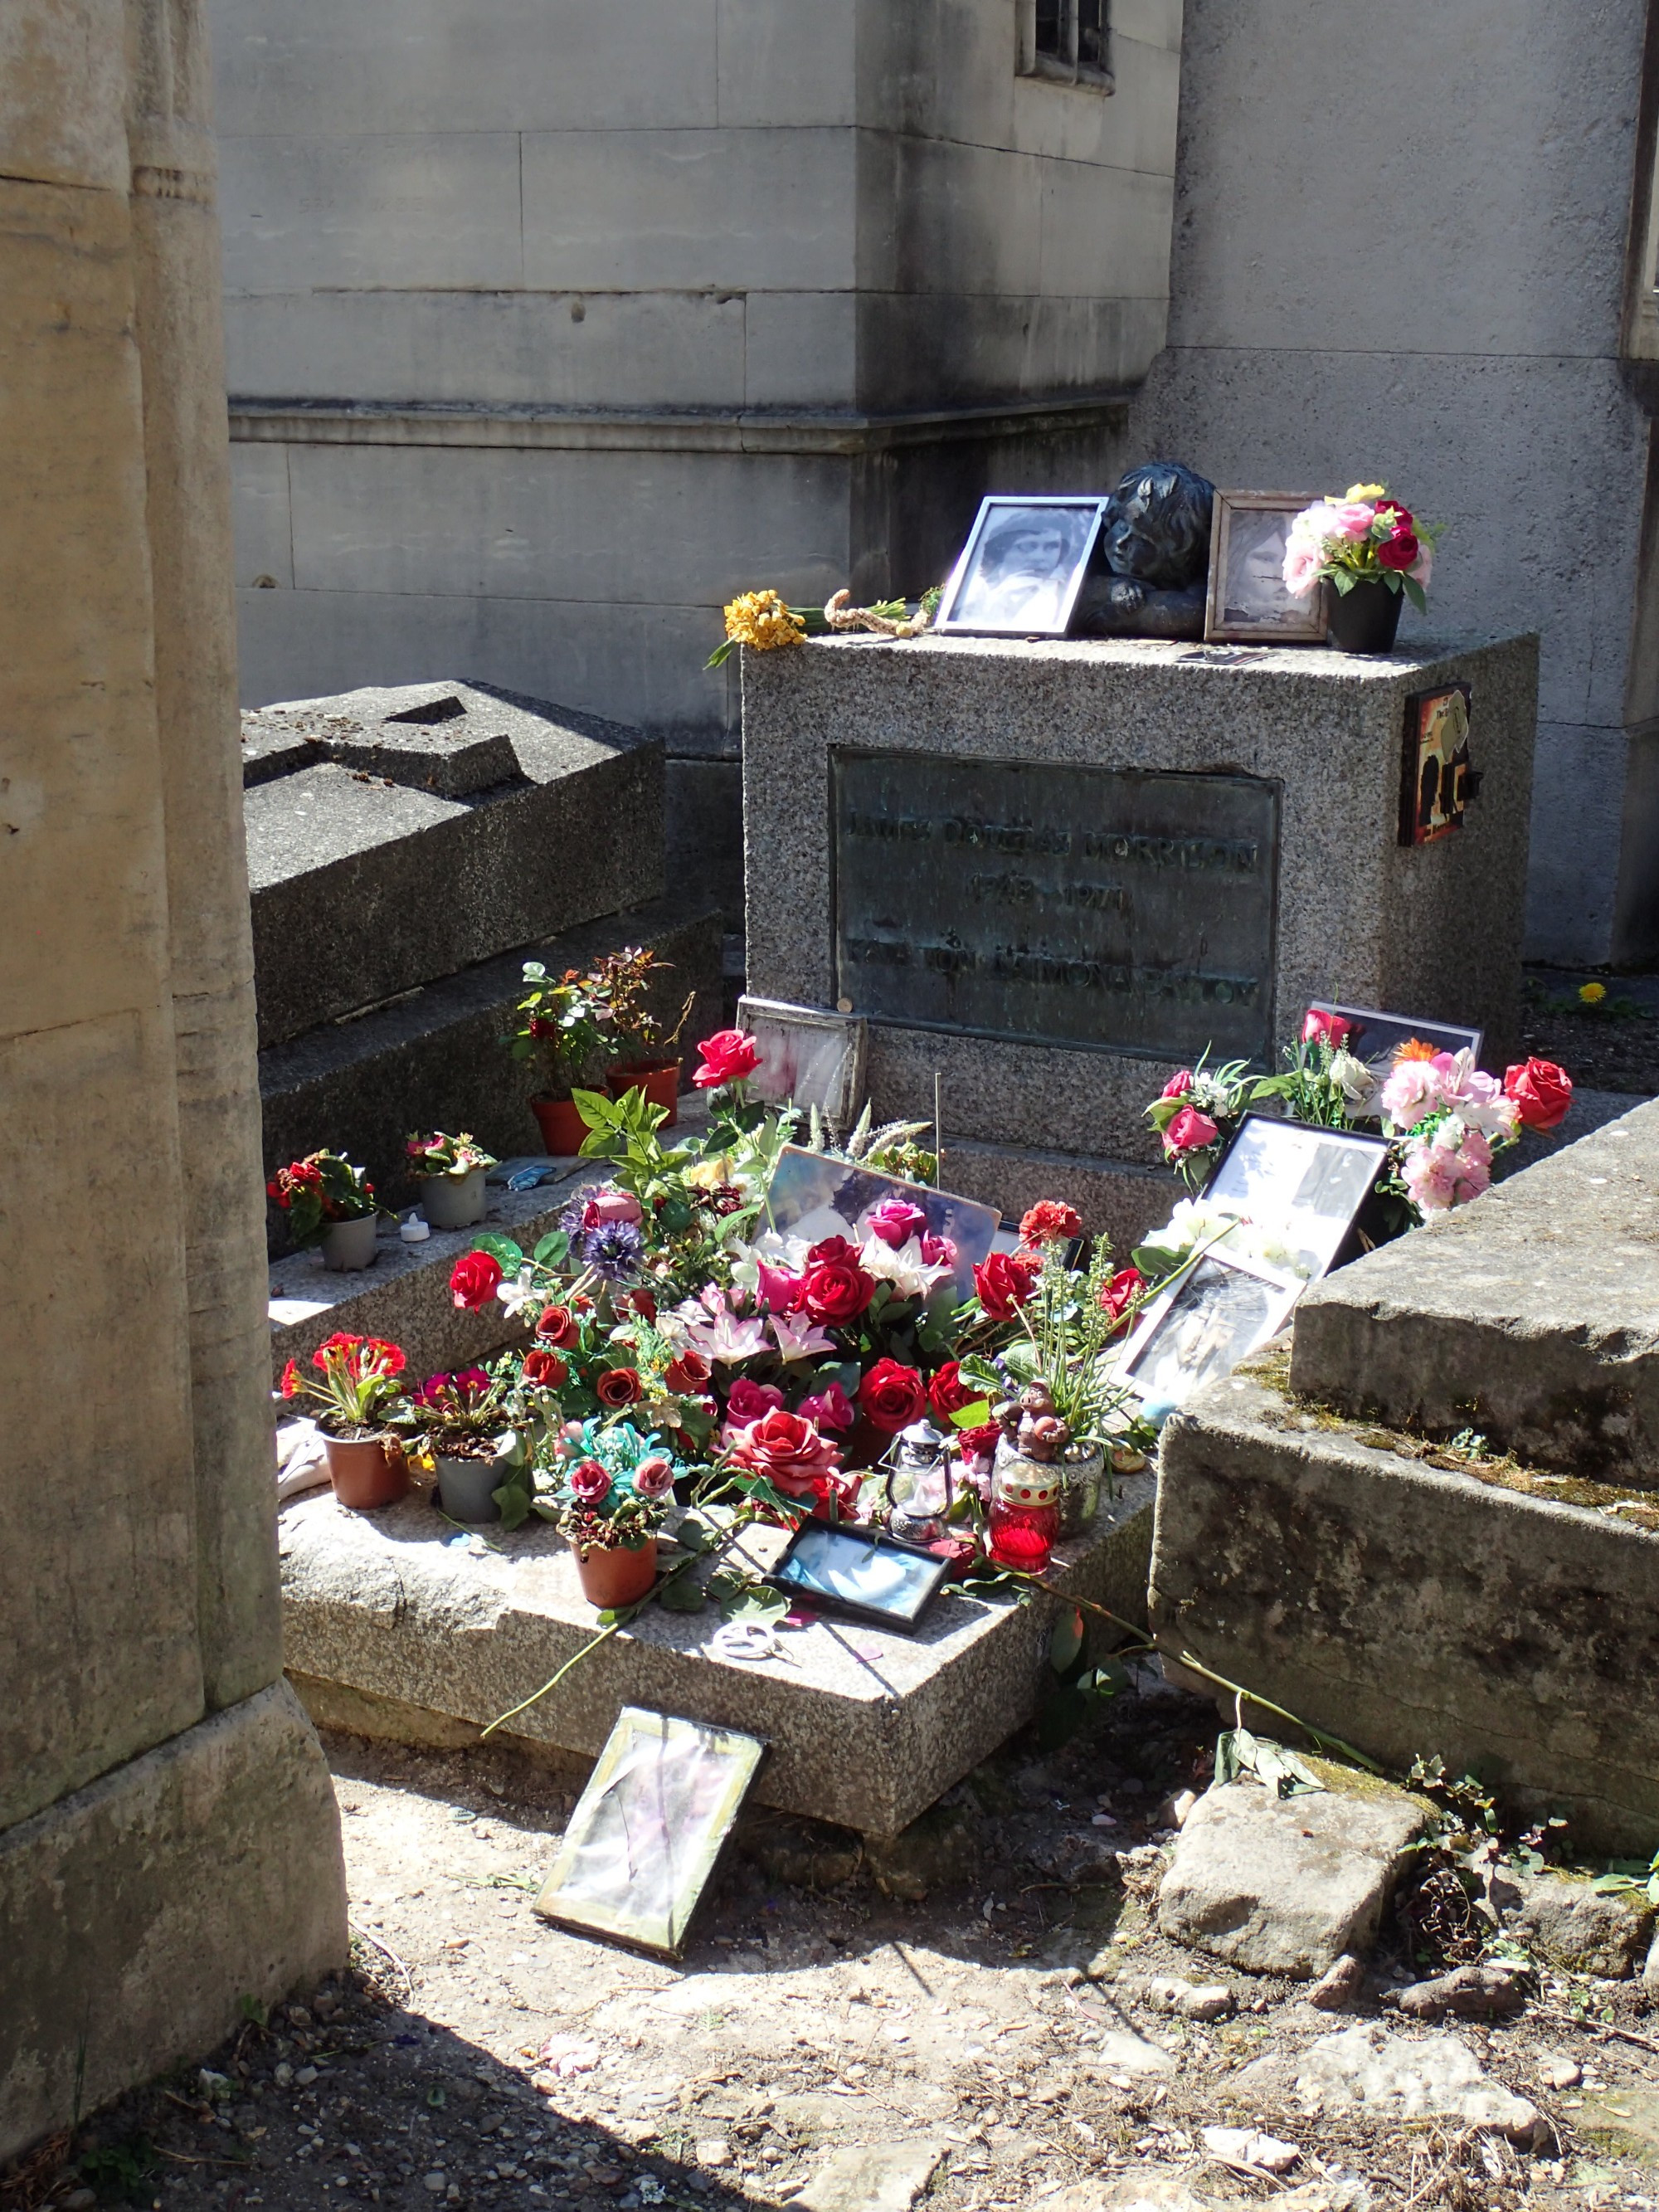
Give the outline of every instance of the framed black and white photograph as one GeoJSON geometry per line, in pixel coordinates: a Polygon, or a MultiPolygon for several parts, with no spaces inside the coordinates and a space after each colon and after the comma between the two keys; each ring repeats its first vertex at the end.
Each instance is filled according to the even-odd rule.
{"type": "Polygon", "coordinates": [[[1322,1275],[1333,1265],[1387,1159],[1387,1146],[1382,1137],[1325,1128],[1251,1114],[1244,1117],[1205,1188],[1205,1202],[1247,1220],[1288,1249],[1297,1272],[1310,1279],[1322,1275]]]}
{"type": "Polygon", "coordinates": [[[942,597],[934,629],[942,634],[1065,636],[1094,549],[1106,502],[1104,498],[1030,496],[987,496],[942,597]]]}
{"type": "Polygon", "coordinates": [[[1317,495],[1218,490],[1214,501],[1205,639],[1234,642],[1320,643],[1326,635],[1322,586],[1301,599],[1291,595],[1284,580],[1285,547],[1293,518],[1313,501],[1317,495]]]}
{"type": "Polygon", "coordinates": [[[757,1736],[623,1706],[578,1803],[533,1909],[542,1918],[587,1933],[605,1936],[671,1959],[682,1955],[688,1928],[767,1746],[757,1736]]]}
{"type": "Polygon", "coordinates": [[[844,1135],[854,1125],[864,1103],[868,1029],[866,1018],[744,996],[738,1000],[737,1027],[755,1036],[759,1054],[758,1065],[748,1081],[750,1094],[770,1103],[793,1103],[803,1109],[816,1106],[838,1134],[844,1135]]]}
{"type": "Polygon", "coordinates": [[[1117,1370],[1148,1409],[1178,1407],[1206,1383],[1226,1375],[1285,1326],[1304,1285],[1301,1279],[1211,1252],[1200,1258],[1145,1310],[1117,1370]]]}
{"type": "Polygon", "coordinates": [[[880,1530],[808,1521],[797,1530],[779,1562],[763,1579],[788,1595],[803,1597],[848,1617],[908,1632],[912,1632],[950,1571],[950,1562],[924,1549],[901,1542],[880,1530]]]}
{"type": "MultiPolygon", "coordinates": [[[[1343,1047],[1366,1066],[1379,1091],[1393,1070],[1395,1057],[1403,1045],[1416,1048],[1413,1056],[1423,1057],[1422,1047],[1434,1053],[1469,1051],[1473,1065],[1479,1066],[1485,1037],[1482,1030],[1334,1003],[1315,1002],[1309,1011],[1336,1018],[1348,1026],[1343,1047]]],[[[1370,1103],[1352,1109],[1358,1118],[1378,1119],[1381,1109],[1374,1096],[1370,1103]]]]}

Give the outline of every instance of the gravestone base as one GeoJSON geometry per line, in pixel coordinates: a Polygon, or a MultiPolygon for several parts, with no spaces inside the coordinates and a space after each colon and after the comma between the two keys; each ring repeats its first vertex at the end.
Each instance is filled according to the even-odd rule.
{"type": "Polygon", "coordinates": [[[947,1121],[945,1179],[952,1191],[995,1206],[1012,1223],[1040,1199],[1059,1199],[1071,1204],[1081,1216],[1087,1233],[1105,1236],[1121,1265],[1148,1231],[1165,1222],[1185,1187],[1168,1170],[1091,1155],[1002,1146],[973,1139],[952,1140],[947,1121]]]}
{"type": "MultiPolygon", "coordinates": [[[[769,1743],[753,1793],[760,1802],[884,1838],[899,1832],[1033,1715],[1058,1600],[1021,1605],[940,1594],[912,1637],[823,1615],[808,1627],[779,1632],[784,1656],[754,1663],[726,1660],[708,1649],[720,1613],[670,1613],[655,1606],[590,1653],[554,1690],[491,1738],[525,1751],[595,1759],[623,1704],[752,1732],[769,1743]]],[[[596,1613],[581,1597],[574,1558],[550,1526],[538,1520],[507,1535],[495,1528],[461,1541],[422,1492],[380,1513],[349,1513],[325,1493],[298,1498],[283,1508],[280,1522],[286,1663],[319,1723],[411,1742],[456,1747],[531,1696],[598,1634],[596,1613]]],[[[1091,1599],[1131,1625],[1143,1622],[1155,1479],[1149,1474],[1121,1480],[1088,1534],[1056,1549],[1055,1590],[1091,1599]]],[[[783,1549],[785,1531],[754,1527],[737,1540],[737,1559],[759,1572],[783,1549]]]]}

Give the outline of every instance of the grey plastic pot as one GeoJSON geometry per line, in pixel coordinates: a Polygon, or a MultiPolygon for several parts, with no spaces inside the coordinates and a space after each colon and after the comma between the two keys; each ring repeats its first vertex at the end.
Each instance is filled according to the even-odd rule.
{"type": "Polygon", "coordinates": [[[507,1480],[516,1441],[510,1431],[496,1439],[497,1451],[489,1459],[436,1457],[439,1497],[443,1510],[453,1520],[475,1524],[499,1521],[501,1510],[492,1495],[507,1480]]]}
{"type": "Polygon", "coordinates": [[[375,1259],[378,1216],[373,1213],[349,1220],[330,1224],[323,1230],[320,1242],[325,1267],[336,1271],[356,1271],[373,1266],[375,1259]]]}
{"type": "Polygon", "coordinates": [[[1105,1477],[1103,1450],[1097,1446],[1081,1457],[1062,1459],[1060,1467],[1062,1484],[1059,1504],[1060,1536],[1081,1535],[1092,1523],[1100,1508],[1105,1477]]]}
{"type": "Polygon", "coordinates": [[[421,1178],[421,1206],[424,1217],[433,1228],[439,1230],[460,1229],[473,1225],[483,1218],[486,1206],[486,1168],[478,1165],[461,1176],[446,1175],[421,1178]]]}

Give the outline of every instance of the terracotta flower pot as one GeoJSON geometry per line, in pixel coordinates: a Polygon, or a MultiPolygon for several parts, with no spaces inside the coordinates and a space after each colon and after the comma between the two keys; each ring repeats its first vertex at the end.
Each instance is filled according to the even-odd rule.
{"type": "Polygon", "coordinates": [[[678,1102],[681,1084],[681,1066],[678,1060],[612,1070],[607,1074],[607,1090],[614,1101],[631,1091],[642,1091],[651,1104],[666,1109],[665,1128],[678,1126],[678,1102]]]}
{"type": "Polygon", "coordinates": [[[550,1155],[568,1158],[578,1153],[588,1133],[588,1127],[571,1097],[533,1097],[529,1103],[539,1125],[544,1146],[550,1155]]]}
{"type": "Polygon", "coordinates": [[[1342,651],[1357,653],[1387,653],[1394,646],[1404,599],[1403,592],[1395,592],[1372,578],[1360,579],[1347,594],[1340,594],[1333,585],[1327,587],[1327,637],[1328,644],[1342,651]]]}
{"type": "Polygon", "coordinates": [[[400,1441],[393,1437],[374,1437],[361,1439],[343,1439],[325,1436],[325,1449],[335,1497],[341,1504],[353,1510],[368,1510],[392,1504],[405,1495],[410,1484],[408,1463],[400,1441]]]}
{"type": "Polygon", "coordinates": [[[374,1265],[376,1256],[378,1216],[373,1213],[351,1219],[329,1224],[322,1231],[320,1242],[325,1267],[333,1271],[358,1271],[374,1265]]]}
{"type": "Polygon", "coordinates": [[[598,1610],[611,1610],[635,1603],[647,1595],[655,1578],[657,1568],[657,1540],[653,1537],[637,1548],[621,1547],[591,1549],[577,1555],[578,1572],[584,1596],[598,1610]]]}
{"type": "Polygon", "coordinates": [[[463,1176],[442,1175],[419,1178],[421,1207],[427,1221],[435,1230],[451,1230],[468,1227],[482,1220],[486,1209],[486,1169],[478,1165],[463,1176]]]}

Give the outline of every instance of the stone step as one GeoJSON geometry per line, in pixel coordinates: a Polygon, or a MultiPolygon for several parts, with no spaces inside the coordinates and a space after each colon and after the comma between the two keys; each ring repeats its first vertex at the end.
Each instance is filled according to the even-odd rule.
{"type": "Polygon", "coordinates": [[[501,1040],[511,1027],[525,958],[539,957],[557,973],[629,945],[647,945],[671,965],[653,993],[653,1005],[672,1022],[688,993],[697,994],[681,1042],[685,1046],[721,1025],[720,917],[690,895],[679,895],[572,930],[557,938],[469,968],[356,1020],[329,1024],[262,1052],[259,1063],[265,1172],[325,1146],[366,1166],[386,1204],[407,1206],[417,1194],[402,1182],[404,1139],[414,1130],[468,1131],[499,1157],[538,1149],[541,1140],[526,1101],[538,1085],[532,1064],[514,1060],[501,1040]]]}
{"type": "Polygon", "coordinates": [[[481,685],[451,683],[347,693],[259,710],[245,722],[245,799],[260,1043],[268,1046],[509,950],[659,896],[663,887],[663,751],[638,731],[481,685]]]}
{"type": "MultiPolygon", "coordinates": [[[[1271,1352],[1197,1395],[1164,1430],[1151,1597],[1152,1621],[1168,1666],[1193,1662],[1405,1774],[1415,1757],[1438,1755],[1451,1775],[1475,1771],[1518,1814],[1568,1815],[1574,1851],[1649,1854],[1659,1829],[1659,1711],[1650,1689],[1659,1662],[1659,1510],[1645,1492],[1621,1497],[1566,1478],[1486,1475],[1423,1461],[1412,1440],[1307,1404],[1287,1389],[1281,1355],[1271,1352]]],[[[1245,1725],[1282,1735],[1281,1721],[1244,1699],[1245,1725]]],[[[1189,1672],[1188,1686],[1219,1695],[1215,1681],[1189,1672]]]]}
{"type": "Polygon", "coordinates": [[[1659,1102],[1640,1104],[1462,1207],[1311,1286],[1297,1310],[1291,1380],[1298,1393],[1341,1412],[1445,1437],[1472,1429],[1534,1466],[1659,1487],[1659,1102]]]}
{"type": "MultiPolygon", "coordinates": [[[[1036,1702],[1056,1606],[1045,1598],[1028,1606],[941,1594],[913,1637],[829,1617],[782,1634],[783,1656],[738,1662],[710,1650],[720,1613],[672,1613],[653,1606],[576,1667],[554,1692],[515,1718],[501,1741],[594,1758],[624,1704],[759,1734],[770,1746],[753,1791],[758,1802],[882,1837],[895,1835],[1030,1718],[1036,1702]]],[[[413,1741],[456,1743],[531,1695],[595,1637],[597,1615],[581,1597],[574,1558],[550,1525],[536,1519],[509,1535],[490,1528],[465,1545],[422,1493],[374,1515],[346,1511],[327,1493],[310,1493],[284,1505],[280,1520],[286,1661],[296,1689],[318,1722],[413,1741]]],[[[1088,1534],[1057,1547],[1055,1587],[1098,1601],[1130,1622],[1143,1619],[1155,1479],[1123,1478],[1088,1534]]],[[[738,1540],[750,1571],[763,1571],[785,1541],[784,1530],[755,1528],[738,1540]]]]}

